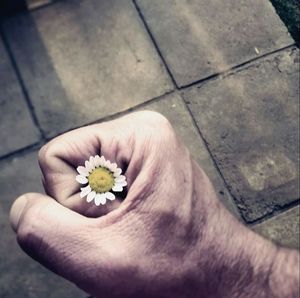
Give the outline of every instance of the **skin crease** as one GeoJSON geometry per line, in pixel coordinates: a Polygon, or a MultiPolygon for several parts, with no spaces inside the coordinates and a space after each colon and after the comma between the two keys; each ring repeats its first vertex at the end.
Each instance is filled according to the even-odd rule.
{"type": "Polygon", "coordinates": [[[193,161],[187,148],[180,142],[166,118],[155,112],[144,111],[131,114],[115,120],[78,129],[55,138],[40,150],[39,160],[46,192],[49,196],[31,193],[18,198],[12,207],[10,219],[20,245],[29,255],[51,270],[74,283],[88,293],[96,297],[167,297],[219,297],[281,297],[299,297],[299,252],[278,247],[245,228],[220,203],[208,178],[199,166],[193,161]],[[101,154],[121,167],[127,178],[128,190],[125,200],[118,199],[100,207],[79,198],[79,185],[75,180],[76,168],[92,155],[101,154]]]}

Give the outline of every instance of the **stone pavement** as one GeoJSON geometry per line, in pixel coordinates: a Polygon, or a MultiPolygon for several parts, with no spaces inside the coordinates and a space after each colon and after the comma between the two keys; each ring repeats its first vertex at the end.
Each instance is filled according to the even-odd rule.
{"type": "Polygon", "coordinates": [[[0,128],[0,185],[1,189],[0,210],[1,243],[0,250],[0,297],[86,297],[86,295],[67,282],[44,269],[20,251],[8,223],[8,211],[15,197],[26,191],[42,191],[36,156],[38,149],[49,139],[67,130],[97,121],[103,121],[139,109],[157,110],[167,116],[200,165],[204,168],[211,179],[221,200],[232,213],[255,231],[280,244],[299,249],[299,51],[268,0],[228,1],[210,0],[145,1],[111,0],[65,0],[3,19],[1,23],[0,56],[0,105],[1,109],[0,128]]]}

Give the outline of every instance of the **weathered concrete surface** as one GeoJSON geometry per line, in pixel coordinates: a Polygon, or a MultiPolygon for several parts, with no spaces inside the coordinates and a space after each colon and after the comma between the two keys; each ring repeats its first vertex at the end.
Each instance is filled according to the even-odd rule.
{"type": "Polygon", "coordinates": [[[278,244],[291,248],[300,250],[300,236],[299,232],[300,218],[300,210],[299,206],[298,206],[291,209],[260,224],[253,226],[254,231],[271,240],[272,240],[278,244]]]}
{"type": "Polygon", "coordinates": [[[10,44],[34,107],[39,121],[47,136],[52,136],[58,133],[96,120],[101,118],[127,109],[148,100],[161,95],[174,88],[131,1],[127,0],[81,1],[70,0],[58,2],[45,8],[8,19],[4,24],[4,30],[10,44]]]}
{"type": "Polygon", "coordinates": [[[26,0],[27,7],[29,10],[39,8],[45,5],[47,5],[52,3],[56,0],[26,0]]]}
{"type": "Polygon", "coordinates": [[[288,35],[287,30],[277,15],[270,1],[252,0],[225,0],[167,0],[163,1],[157,0],[136,0],[160,50],[178,85],[183,86],[228,69],[249,60],[294,43],[293,39],[288,35]]]}
{"type": "MultiPolygon", "coordinates": [[[[20,15],[6,20],[3,28],[10,45],[39,121],[48,137],[69,129],[125,110],[171,90],[173,86],[133,5],[130,0],[100,1],[65,0],[27,15],[20,15]]],[[[297,117],[299,108],[296,102],[299,96],[297,68],[295,64],[300,59],[288,51],[282,54],[258,62],[236,74],[192,88],[184,94],[199,127],[245,219],[249,222],[264,216],[299,197],[298,169],[299,157],[297,117]]],[[[293,43],[268,1],[175,0],[154,1],[137,0],[160,50],[179,86],[186,85],[238,64],[293,43]]],[[[1,234],[0,257],[0,297],[52,297],[86,297],[86,295],[67,282],[48,271],[25,255],[18,246],[8,222],[9,208],[16,196],[27,191],[41,191],[40,175],[36,163],[36,153],[19,153],[17,157],[0,161],[0,228],[1,234]]],[[[1,115],[0,125],[1,137],[0,156],[33,143],[38,139],[38,133],[32,122],[8,60],[0,45],[0,90],[7,98],[0,95],[1,115]]],[[[173,93],[142,106],[143,108],[156,110],[167,116],[195,158],[211,179],[223,203],[238,217],[238,212],[217,171],[179,94],[173,93]]],[[[256,231],[273,240],[290,247],[298,247],[299,207],[253,227],[256,231]]]]}
{"type": "Polygon", "coordinates": [[[262,62],[250,66],[237,73],[191,88],[184,95],[190,109],[225,179],[231,190],[245,219],[250,222],[262,217],[278,208],[299,198],[299,58],[299,50],[293,49],[268,58],[262,62]]]}
{"type": "Polygon", "coordinates": [[[204,170],[211,180],[215,188],[217,194],[219,198],[229,210],[233,214],[238,218],[241,218],[238,211],[218,172],[205,146],[181,97],[179,94],[172,93],[157,101],[145,105],[140,109],[151,110],[159,112],[168,118],[174,129],[181,139],[189,149],[193,157],[204,170]]]}
{"type": "Polygon", "coordinates": [[[17,158],[9,159],[0,162],[1,171],[0,172],[0,187],[1,191],[0,204],[0,228],[1,234],[0,257],[0,298],[7,298],[18,297],[27,298],[63,298],[86,297],[88,296],[66,281],[47,270],[22,252],[17,243],[16,238],[9,224],[9,213],[10,207],[16,197],[26,192],[37,191],[42,192],[41,178],[37,163],[37,154],[34,152],[29,154],[21,156],[17,158]]]}
{"type": "Polygon", "coordinates": [[[1,38],[0,40],[0,109],[1,113],[0,122],[0,137],[1,141],[0,150],[0,156],[22,148],[32,144],[38,141],[40,136],[38,130],[34,125],[25,100],[22,93],[8,56],[4,49],[4,48],[1,38]]]}

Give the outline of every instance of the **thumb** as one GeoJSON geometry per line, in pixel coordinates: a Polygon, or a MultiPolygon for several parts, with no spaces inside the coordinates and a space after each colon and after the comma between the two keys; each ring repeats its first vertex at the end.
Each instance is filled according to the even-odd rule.
{"type": "Polygon", "coordinates": [[[11,209],[10,216],[10,220],[12,227],[16,233],[18,242],[22,249],[33,258],[54,272],[78,284],[83,284],[88,276],[88,254],[91,243],[93,239],[92,235],[94,231],[93,219],[89,219],[64,207],[51,198],[41,194],[33,193],[29,193],[18,198],[14,203],[11,209]]]}

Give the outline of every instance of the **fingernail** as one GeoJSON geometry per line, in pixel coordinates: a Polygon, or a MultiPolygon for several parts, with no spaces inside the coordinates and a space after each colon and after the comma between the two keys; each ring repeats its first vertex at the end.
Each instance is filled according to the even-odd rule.
{"type": "Polygon", "coordinates": [[[11,208],[10,213],[10,223],[12,228],[16,233],[17,231],[17,230],[20,218],[26,205],[28,199],[26,195],[23,195],[16,199],[11,208]]]}

